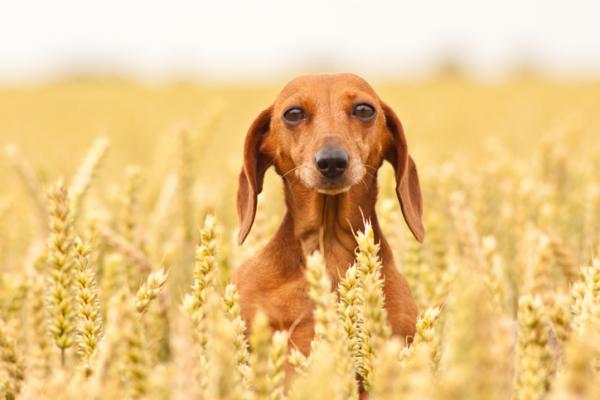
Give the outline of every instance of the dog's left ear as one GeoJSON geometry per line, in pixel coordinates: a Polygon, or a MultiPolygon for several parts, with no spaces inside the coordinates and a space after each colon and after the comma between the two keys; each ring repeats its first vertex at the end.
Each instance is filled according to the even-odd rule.
{"type": "Polygon", "coordinates": [[[257,204],[257,196],[262,190],[264,175],[267,169],[271,166],[272,162],[271,158],[260,151],[263,138],[269,130],[272,111],[272,106],[260,112],[253,122],[247,132],[244,143],[243,166],[239,176],[237,199],[237,209],[240,225],[238,236],[238,244],[241,245],[247,236],[253,224],[256,212],[257,204]]]}
{"type": "Polygon", "coordinates": [[[418,174],[415,163],[408,153],[407,143],[401,122],[391,107],[381,101],[388,131],[391,133],[393,141],[386,154],[386,159],[394,166],[396,181],[396,192],[405,221],[416,239],[421,243],[424,239],[425,233],[422,218],[423,211],[421,191],[418,174]]]}

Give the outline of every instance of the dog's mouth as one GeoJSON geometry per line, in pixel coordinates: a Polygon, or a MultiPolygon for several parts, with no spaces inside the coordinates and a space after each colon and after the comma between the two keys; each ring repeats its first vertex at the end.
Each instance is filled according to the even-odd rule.
{"type": "Polygon", "coordinates": [[[342,174],[334,177],[327,177],[320,173],[314,168],[307,167],[298,169],[297,174],[301,181],[308,189],[317,191],[318,193],[332,196],[347,192],[355,185],[360,182],[364,175],[364,170],[357,162],[357,165],[352,164],[351,167],[342,174]]]}

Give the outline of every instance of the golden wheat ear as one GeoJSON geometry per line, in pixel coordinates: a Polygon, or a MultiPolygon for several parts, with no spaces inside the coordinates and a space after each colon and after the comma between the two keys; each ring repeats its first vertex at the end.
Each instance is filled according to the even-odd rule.
{"type": "Polygon", "coordinates": [[[60,180],[50,188],[48,193],[49,201],[49,226],[50,236],[48,240],[48,258],[47,262],[51,270],[49,283],[48,309],[50,317],[50,324],[49,329],[53,339],[61,354],[61,363],[64,368],[66,361],[66,350],[72,346],[74,338],[73,279],[73,241],[72,222],[69,207],[69,198],[63,181],[60,180]]]}
{"type": "Polygon", "coordinates": [[[90,258],[91,248],[78,237],[76,237],[74,247],[75,294],[76,308],[76,339],[78,351],[80,358],[79,364],[80,368],[84,370],[84,374],[88,376],[92,373],[93,360],[97,353],[97,348],[102,336],[103,325],[99,300],[99,295],[96,282],[95,269],[90,262],[90,258]]]}

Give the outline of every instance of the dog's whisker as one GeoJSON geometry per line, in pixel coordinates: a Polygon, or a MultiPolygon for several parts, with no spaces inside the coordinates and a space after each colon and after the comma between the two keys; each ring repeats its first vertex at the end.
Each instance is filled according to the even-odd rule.
{"type": "Polygon", "coordinates": [[[362,179],[361,177],[360,183],[361,183],[366,187],[364,188],[368,189],[368,186],[366,182],[365,181],[364,176],[362,179]]]}
{"type": "Polygon", "coordinates": [[[376,178],[376,175],[368,172],[369,171],[365,171],[365,174],[374,179],[376,178]]]}
{"type": "Polygon", "coordinates": [[[362,167],[363,166],[366,168],[373,170],[373,171],[377,172],[377,168],[374,167],[365,163],[362,163],[362,167]]]}
{"type": "Polygon", "coordinates": [[[289,174],[295,171],[303,166],[305,164],[301,164],[297,166],[290,169],[283,174],[282,173],[282,178],[284,178],[289,174]]]}

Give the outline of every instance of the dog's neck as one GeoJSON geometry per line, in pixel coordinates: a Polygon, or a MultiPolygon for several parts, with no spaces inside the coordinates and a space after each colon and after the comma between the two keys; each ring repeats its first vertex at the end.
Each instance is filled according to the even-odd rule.
{"type": "Polygon", "coordinates": [[[368,219],[372,222],[376,237],[381,237],[376,215],[375,208],[377,193],[376,176],[367,178],[360,184],[353,186],[349,191],[335,195],[328,195],[309,190],[296,181],[285,181],[285,196],[287,208],[287,213],[282,226],[287,233],[293,232],[294,241],[305,256],[319,250],[324,256],[330,277],[335,281],[344,275],[349,266],[353,263],[355,256],[356,241],[354,236],[356,232],[364,228],[364,221],[368,219]]]}

